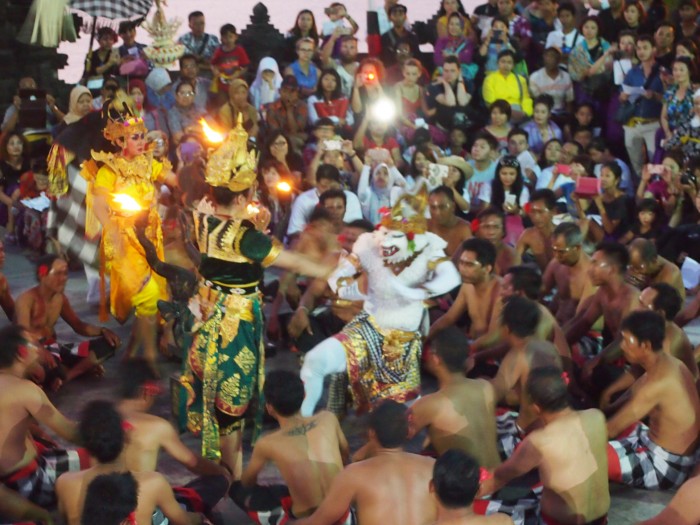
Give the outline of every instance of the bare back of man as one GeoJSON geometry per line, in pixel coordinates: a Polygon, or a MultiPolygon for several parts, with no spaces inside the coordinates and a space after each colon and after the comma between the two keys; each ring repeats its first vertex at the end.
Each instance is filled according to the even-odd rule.
{"type": "Polygon", "coordinates": [[[517,402],[520,407],[517,425],[527,433],[529,427],[538,419],[526,392],[525,388],[530,371],[536,368],[553,365],[561,369],[562,365],[560,356],[554,345],[548,342],[539,340],[531,340],[525,346],[518,348],[511,348],[500,365],[497,375],[492,381],[496,394],[497,401],[503,399],[510,393],[514,394],[509,400],[517,402]]]}
{"type": "Polygon", "coordinates": [[[242,480],[245,485],[253,484],[246,477],[250,471],[256,476],[262,466],[268,461],[273,462],[279,470],[289,490],[293,505],[292,510],[296,517],[308,516],[320,505],[326,496],[333,480],[343,470],[343,459],[341,452],[348,447],[336,416],[329,412],[321,412],[311,417],[294,417],[299,424],[278,430],[261,438],[255,446],[251,460],[251,466],[247,469],[242,480]]]}
{"type": "Polygon", "coordinates": [[[544,428],[533,431],[527,438],[540,457],[539,471],[543,489],[541,504],[542,513],[558,523],[573,525],[584,524],[605,515],[610,506],[607,465],[607,433],[604,415],[600,411],[594,409],[578,412],[574,411],[547,424],[544,428]]]}
{"type": "Polygon", "coordinates": [[[129,428],[125,444],[123,456],[127,469],[133,472],[152,472],[156,470],[160,449],[177,434],[169,422],[159,417],[146,413],[120,411],[129,428]]]}
{"type": "Polygon", "coordinates": [[[500,464],[497,443],[495,411],[496,403],[493,388],[489,382],[481,379],[476,380],[464,378],[418,400],[412,407],[413,418],[412,423],[417,430],[427,426],[428,436],[433,447],[439,455],[452,448],[459,449],[475,457],[481,466],[492,468],[500,464]]]}
{"type": "MultiPolygon", "coordinates": [[[[151,523],[151,518],[157,507],[171,522],[177,525],[190,525],[193,521],[192,516],[185,512],[176,501],[171,488],[167,481],[161,474],[154,472],[132,473],[138,484],[138,502],[135,518],[136,523],[143,524],[151,523]]],[[[99,465],[84,471],[68,473],[60,477],[55,485],[59,503],[59,510],[68,525],[80,525],[83,506],[87,489],[91,481],[100,475],[121,471],[112,465],[99,465]]]]}
{"type": "Polygon", "coordinates": [[[29,433],[30,426],[33,422],[32,413],[37,410],[49,411],[48,404],[55,410],[43,391],[32,382],[5,374],[0,374],[0,451],[0,477],[14,472],[27,465],[36,457],[37,453],[29,433]]]}
{"type": "Polygon", "coordinates": [[[666,322],[666,333],[663,347],[663,351],[683,362],[688,368],[694,379],[698,379],[698,367],[694,353],[694,348],[688,337],[687,333],[674,322],[666,322]]]}
{"type": "MultiPolygon", "coordinates": [[[[436,506],[427,488],[432,477],[433,459],[405,452],[392,451],[381,453],[370,459],[348,466],[337,479],[338,490],[350,497],[349,503],[354,501],[358,514],[358,522],[364,525],[385,525],[389,523],[399,523],[403,525],[425,525],[433,523],[436,517],[436,506]]],[[[328,497],[332,498],[336,490],[332,490],[328,497]]]]}
{"type": "MultiPolygon", "coordinates": [[[[649,419],[650,437],[657,445],[674,454],[685,455],[692,453],[697,446],[700,429],[700,402],[693,377],[685,366],[678,360],[664,353],[659,356],[659,363],[653,370],[645,374],[633,384],[630,402],[620,410],[633,409],[644,403],[652,408],[648,413],[649,419]]],[[[645,413],[640,413],[640,417],[644,417],[645,413]]]]}

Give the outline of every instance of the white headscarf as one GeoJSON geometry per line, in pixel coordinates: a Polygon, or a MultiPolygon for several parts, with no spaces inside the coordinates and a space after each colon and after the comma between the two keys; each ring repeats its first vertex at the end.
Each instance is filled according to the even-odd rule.
{"type": "Polygon", "coordinates": [[[381,216],[379,210],[384,207],[391,208],[391,197],[392,189],[395,183],[395,177],[393,172],[386,163],[381,163],[376,166],[372,172],[369,191],[370,195],[368,206],[368,218],[373,224],[377,224],[381,220],[381,216]],[[382,188],[377,188],[375,184],[377,171],[384,167],[388,173],[388,181],[386,187],[382,188]]]}
{"type": "Polygon", "coordinates": [[[275,59],[271,57],[263,57],[258,66],[256,77],[251,85],[250,90],[253,100],[253,106],[259,111],[262,105],[273,102],[279,99],[279,93],[283,78],[279,71],[279,67],[275,59]],[[270,87],[268,83],[263,80],[262,75],[265,70],[270,70],[274,72],[275,76],[273,83],[274,89],[270,87]]]}

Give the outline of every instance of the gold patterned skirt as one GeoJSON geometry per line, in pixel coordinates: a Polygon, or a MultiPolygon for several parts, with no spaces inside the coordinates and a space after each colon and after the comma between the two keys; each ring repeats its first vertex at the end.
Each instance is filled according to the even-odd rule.
{"type": "Polygon", "coordinates": [[[388,398],[402,403],[417,398],[420,391],[420,360],[422,348],[421,334],[417,331],[413,332],[380,328],[372,316],[363,311],[347,324],[343,330],[335,336],[343,345],[346,353],[348,378],[357,412],[369,411],[377,402],[388,398]]]}
{"type": "Polygon", "coordinates": [[[195,329],[194,339],[184,366],[184,372],[181,381],[187,393],[187,428],[192,432],[202,436],[202,455],[209,459],[220,459],[219,437],[242,429],[244,418],[253,401],[257,397],[256,436],[261,426],[263,409],[262,388],[264,380],[264,350],[262,344],[262,314],[259,294],[242,295],[227,293],[202,285],[197,299],[202,315],[202,321],[195,329]]]}

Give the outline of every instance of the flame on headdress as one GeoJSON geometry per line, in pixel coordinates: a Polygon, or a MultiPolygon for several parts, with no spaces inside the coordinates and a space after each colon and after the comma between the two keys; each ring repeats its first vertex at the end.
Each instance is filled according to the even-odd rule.
{"type": "Polygon", "coordinates": [[[226,138],[210,156],[206,168],[206,182],[212,186],[225,187],[232,191],[237,192],[246,190],[253,184],[256,178],[257,156],[255,150],[248,152],[248,134],[243,127],[242,120],[242,114],[238,114],[237,125],[231,130],[226,138]]]}

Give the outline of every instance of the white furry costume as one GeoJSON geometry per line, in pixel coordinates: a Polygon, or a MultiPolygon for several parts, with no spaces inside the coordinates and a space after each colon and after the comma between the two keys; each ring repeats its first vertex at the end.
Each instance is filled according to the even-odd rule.
{"type": "Polygon", "coordinates": [[[355,243],[351,256],[342,260],[329,280],[329,285],[342,299],[364,299],[364,309],[338,334],[322,342],[306,355],[301,373],[307,395],[302,406],[302,415],[311,415],[322,393],[324,375],[347,371],[355,405],[360,410],[367,410],[380,399],[391,398],[402,402],[417,398],[420,388],[421,327],[425,313],[424,300],[447,292],[460,284],[459,274],[444,252],[447,242],[426,230],[424,213],[425,197],[405,195],[382,221],[383,227],[375,232],[362,234],[355,243]],[[367,277],[367,289],[365,295],[360,292],[357,278],[361,273],[367,277]]]}

